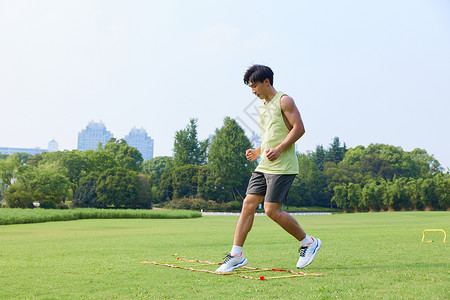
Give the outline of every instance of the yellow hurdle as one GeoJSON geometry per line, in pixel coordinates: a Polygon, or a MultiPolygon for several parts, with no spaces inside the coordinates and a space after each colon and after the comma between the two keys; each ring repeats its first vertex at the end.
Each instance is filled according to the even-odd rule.
{"type": "MultiPolygon", "coordinates": [[[[447,237],[446,232],[442,229],[427,229],[423,231],[422,243],[424,242],[425,236],[425,232],[429,231],[442,232],[444,233],[444,236],[443,243],[446,243],[446,239],[447,237]]],[[[434,241],[432,241],[427,241],[427,243],[430,243],[434,241]]]]}

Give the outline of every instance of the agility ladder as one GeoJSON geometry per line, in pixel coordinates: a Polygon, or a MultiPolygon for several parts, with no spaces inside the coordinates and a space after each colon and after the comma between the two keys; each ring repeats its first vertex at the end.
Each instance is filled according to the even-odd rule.
{"type": "MultiPolygon", "coordinates": [[[[217,273],[213,271],[204,269],[196,269],[191,267],[175,266],[177,265],[155,262],[143,261],[140,263],[144,263],[168,267],[193,271],[209,273],[219,275],[231,275],[236,276],[247,279],[262,280],[275,279],[295,277],[308,276],[322,276],[323,274],[308,273],[300,272],[296,272],[292,270],[279,269],[263,268],[256,268],[244,266],[240,269],[246,269],[249,271],[266,271],[281,272],[285,272],[290,273],[290,275],[280,276],[267,277],[263,276],[258,277],[248,276],[237,273],[217,273]]],[[[186,262],[190,262],[206,264],[216,265],[220,265],[223,263],[217,263],[208,261],[192,260],[185,259],[178,257],[177,260],[186,262]]]]}

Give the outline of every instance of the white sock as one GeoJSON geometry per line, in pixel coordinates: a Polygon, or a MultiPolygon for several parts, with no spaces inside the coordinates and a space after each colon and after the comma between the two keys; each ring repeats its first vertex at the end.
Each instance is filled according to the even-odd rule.
{"type": "Polygon", "coordinates": [[[301,244],[305,246],[310,244],[314,242],[313,241],[311,237],[307,235],[302,241],[300,241],[301,244]]]}
{"type": "Polygon", "coordinates": [[[242,254],[243,247],[235,245],[234,244],[230,253],[231,256],[241,256],[242,254]]]}

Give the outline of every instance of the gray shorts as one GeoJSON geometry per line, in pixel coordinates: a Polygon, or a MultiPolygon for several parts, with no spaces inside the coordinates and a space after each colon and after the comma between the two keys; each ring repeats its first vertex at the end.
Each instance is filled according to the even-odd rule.
{"type": "Polygon", "coordinates": [[[297,175],[293,174],[270,174],[258,172],[253,172],[249,182],[246,194],[255,194],[265,196],[264,201],[267,202],[280,203],[284,202],[287,197],[288,193],[293,181],[297,175]]]}

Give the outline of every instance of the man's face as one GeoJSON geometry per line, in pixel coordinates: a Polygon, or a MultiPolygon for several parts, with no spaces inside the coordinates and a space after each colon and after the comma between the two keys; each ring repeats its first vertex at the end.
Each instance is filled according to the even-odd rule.
{"type": "Polygon", "coordinates": [[[264,87],[263,83],[259,82],[250,82],[249,85],[251,87],[252,91],[252,93],[258,97],[258,98],[263,99],[264,99],[264,92],[263,94],[264,87]]]}

